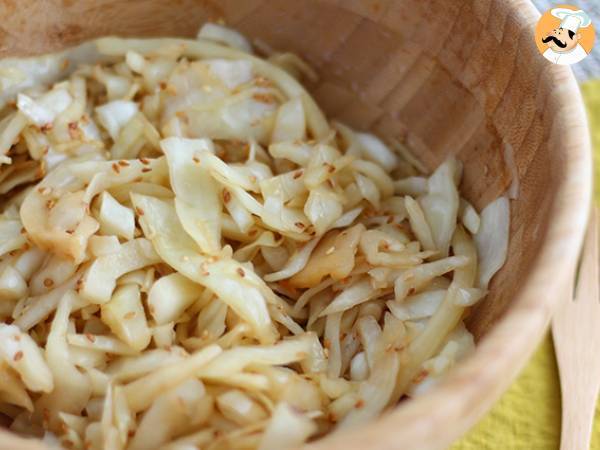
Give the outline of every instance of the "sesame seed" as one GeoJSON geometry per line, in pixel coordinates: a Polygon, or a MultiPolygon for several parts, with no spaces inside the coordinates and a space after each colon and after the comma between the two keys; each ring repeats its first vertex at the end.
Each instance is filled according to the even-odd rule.
{"type": "Polygon", "coordinates": [[[335,246],[333,246],[328,249],[327,250],[325,253],[327,255],[331,255],[335,250],[335,246]]]}
{"type": "Polygon", "coordinates": [[[242,277],[246,276],[244,271],[241,267],[237,269],[237,273],[242,277]]]}
{"type": "Polygon", "coordinates": [[[151,164],[149,163],[151,162],[147,159],[143,157],[141,159],[140,157],[140,162],[145,165],[151,164]]]}
{"type": "Polygon", "coordinates": [[[141,172],[143,173],[147,173],[152,171],[152,168],[142,168],[141,172]]]}
{"type": "Polygon", "coordinates": [[[252,98],[258,102],[269,104],[271,103],[275,103],[276,101],[275,97],[273,95],[261,93],[257,93],[252,96],[252,98]]]}
{"type": "Polygon", "coordinates": [[[114,170],[117,174],[120,173],[120,168],[118,164],[117,163],[113,163],[112,166],[113,172],[114,170]]]}
{"type": "Polygon", "coordinates": [[[207,276],[210,275],[210,274],[207,268],[207,264],[206,262],[202,262],[200,266],[201,273],[203,276],[207,276]]]}
{"type": "Polygon", "coordinates": [[[223,192],[223,200],[226,204],[227,203],[231,200],[231,196],[230,192],[226,189],[224,189],[223,192]]]}
{"type": "Polygon", "coordinates": [[[118,161],[118,164],[123,167],[127,167],[131,164],[127,161],[125,160],[122,160],[118,161]]]}
{"type": "Polygon", "coordinates": [[[295,172],[293,176],[293,179],[296,179],[300,178],[303,174],[303,170],[298,170],[300,171],[295,172]]]}
{"type": "Polygon", "coordinates": [[[85,337],[91,342],[95,342],[95,338],[92,334],[88,333],[85,333],[85,337]]]}
{"type": "Polygon", "coordinates": [[[22,351],[18,351],[14,354],[13,359],[15,362],[21,360],[23,357],[23,353],[22,351]]]}

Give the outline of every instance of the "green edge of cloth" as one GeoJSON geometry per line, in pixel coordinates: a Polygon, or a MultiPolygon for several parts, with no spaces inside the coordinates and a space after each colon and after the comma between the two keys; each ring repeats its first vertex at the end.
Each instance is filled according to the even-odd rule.
{"type": "MultiPolygon", "coordinates": [[[[452,450],[558,450],[560,442],[561,408],[559,379],[551,336],[548,334],[526,367],[511,387],[487,415],[465,436],[451,447],[452,450]]],[[[593,80],[582,85],[582,90],[588,114],[594,152],[594,175],[596,180],[600,180],[600,80],[593,80]]],[[[591,450],[600,450],[600,408],[597,408],[591,450]]],[[[600,205],[600,183],[596,183],[594,192],[596,203],[600,205]]]]}

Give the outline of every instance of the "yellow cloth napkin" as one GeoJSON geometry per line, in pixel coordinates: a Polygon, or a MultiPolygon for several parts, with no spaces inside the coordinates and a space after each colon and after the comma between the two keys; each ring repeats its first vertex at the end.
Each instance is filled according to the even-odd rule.
{"type": "MultiPolygon", "coordinates": [[[[465,436],[451,447],[452,450],[558,450],[560,442],[561,407],[559,378],[551,335],[548,334],[526,367],[511,387],[487,415],[465,436]]],[[[594,175],[596,180],[600,180],[600,80],[594,80],[581,85],[588,112],[594,150],[594,175]]],[[[592,450],[600,450],[600,406],[596,411],[596,418],[592,440],[592,450]]],[[[600,182],[595,187],[595,200],[600,205],[600,182]]]]}

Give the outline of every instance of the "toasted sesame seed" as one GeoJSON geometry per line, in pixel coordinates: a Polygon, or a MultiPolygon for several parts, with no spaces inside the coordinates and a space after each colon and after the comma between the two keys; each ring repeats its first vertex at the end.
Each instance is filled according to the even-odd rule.
{"type": "Polygon", "coordinates": [[[14,354],[13,359],[15,362],[21,360],[23,357],[23,353],[22,351],[18,351],[14,354]]]}
{"type": "Polygon", "coordinates": [[[239,267],[241,268],[237,268],[237,273],[242,277],[246,276],[245,275],[245,272],[244,272],[243,268],[239,267]]]}
{"type": "Polygon", "coordinates": [[[231,200],[231,193],[226,189],[224,189],[223,192],[223,200],[226,204],[227,203],[231,200]]]}
{"type": "Polygon", "coordinates": [[[252,98],[258,102],[269,104],[274,103],[276,102],[276,98],[273,95],[261,93],[257,93],[252,96],[252,98]]]}
{"type": "Polygon", "coordinates": [[[209,275],[208,269],[207,268],[208,266],[206,262],[202,262],[204,263],[201,263],[200,268],[202,275],[207,276],[209,275]]]}
{"type": "Polygon", "coordinates": [[[120,173],[120,168],[118,164],[117,163],[113,163],[112,166],[113,172],[114,170],[117,174],[120,173]]]}
{"type": "Polygon", "coordinates": [[[121,167],[126,167],[130,166],[130,163],[128,161],[124,160],[119,160],[118,163],[121,167]]]}

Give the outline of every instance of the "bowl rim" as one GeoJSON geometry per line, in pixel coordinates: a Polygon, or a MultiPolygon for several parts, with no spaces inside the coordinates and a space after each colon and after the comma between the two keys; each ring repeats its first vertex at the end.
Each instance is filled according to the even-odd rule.
{"type": "MultiPolygon", "coordinates": [[[[564,178],[555,196],[550,215],[554,218],[550,223],[542,246],[533,262],[530,273],[510,307],[478,345],[475,353],[458,365],[436,386],[423,396],[412,399],[365,425],[341,432],[335,432],[303,447],[307,450],[343,449],[347,450],[373,448],[373,443],[377,443],[377,449],[432,450],[444,449],[466,432],[485,414],[508,388],[529,359],[547,331],[552,314],[561,298],[566,298],[574,273],[587,224],[592,195],[592,154],[586,112],[579,87],[571,69],[566,66],[551,65],[543,74],[555,88],[552,95],[560,106],[553,114],[569,124],[570,132],[565,139],[565,165],[564,178]],[[539,296],[541,285],[549,295],[539,296]]],[[[532,31],[541,13],[529,0],[508,0],[500,3],[519,23],[521,32],[532,31]]]]}

